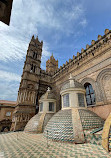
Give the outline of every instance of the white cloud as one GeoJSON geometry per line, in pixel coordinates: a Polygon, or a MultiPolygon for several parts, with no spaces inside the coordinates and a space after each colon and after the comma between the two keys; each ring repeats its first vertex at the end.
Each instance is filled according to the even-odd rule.
{"type": "Polygon", "coordinates": [[[10,82],[0,82],[0,100],[11,100],[9,101],[13,100],[11,101],[15,100],[16,102],[17,96],[19,85],[19,83],[15,82],[14,83],[10,82]]]}
{"type": "MultiPolygon", "coordinates": [[[[77,21],[82,21],[85,19],[84,11],[84,7],[80,4],[76,4],[71,1],[67,0],[18,0],[14,0],[13,3],[11,19],[10,26],[8,26],[0,22],[0,62],[1,60],[0,66],[4,61],[4,65],[8,63],[8,64],[11,63],[11,68],[17,61],[18,63],[24,60],[31,37],[33,34],[37,36],[39,34],[39,30],[42,29],[42,35],[39,36],[43,38],[43,46],[42,59],[42,63],[41,67],[45,70],[45,63],[47,59],[48,59],[52,52],[49,51],[50,46],[48,42],[47,41],[48,38],[53,37],[57,39],[54,39],[56,44],[60,39],[58,34],[69,34],[73,32],[75,32],[75,26],[80,23],[77,21]],[[44,39],[44,35],[48,32],[49,32],[49,36],[48,37],[44,39]]],[[[1,98],[4,99],[9,99],[14,98],[15,100],[17,93],[17,89],[20,81],[20,77],[17,73],[12,73],[13,70],[6,67],[1,66],[0,69],[0,88],[1,98]],[[4,82],[4,85],[1,83],[4,82]]],[[[84,25],[83,21],[81,26],[84,25]]],[[[20,66],[23,67],[23,65],[20,66]]],[[[15,71],[17,71],[16,68],[15,71]]]]}
{"type": "Polygon", "coordinates": [[[84,18],[80,23],[84,28],[87,24],[88,23],[86,19],[84,18]]]}
{"type": "Polygon", "coordinates": [[[8,82],[12,81],[16,81],[20,82],[21,77],[17,74],[5,71],[0,70],[0,80],[7,81],[8,82]]]}
{"type": "MultiPolygon", "coordinates": [[[[25,56],[30,39],[33,34],[38,34],[38,28],[41,27],[51,29],[56,29],[66,33],[66,34],[74,31],[73,23],[76,23],[76,21],[82,18],[81,24],[85,26],[86,22],[86,19],[84,19],[84,10],[82,5],[80,4],[76,4],[71,5],[68,0],[64,3],[64,1],[62,0],[34,0],[14,0],[13,3],[11,19],[10,26],[8,26],[0,22],[0,42],[1,40],[0,47],[0,60],[6,61],[9,60],[13,61],[16,60],[21,60],[25,56]]],[[[43,50],[46,54],[47,50],[43,50]]],[[[44,28],[44,32],[48,30],[47,29],[45,30],[44,28]]]]}

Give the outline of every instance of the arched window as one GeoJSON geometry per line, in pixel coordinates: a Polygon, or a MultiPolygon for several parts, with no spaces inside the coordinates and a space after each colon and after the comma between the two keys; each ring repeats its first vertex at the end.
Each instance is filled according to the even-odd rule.
{"type": "Polygon", "coordinates": [[[96,104],[95,103],[95,95],[92,85],[89,83],[85,83],[84,88],[85,86],[86,92],[86,98],[87,106],[92,105],[96,104]]]}

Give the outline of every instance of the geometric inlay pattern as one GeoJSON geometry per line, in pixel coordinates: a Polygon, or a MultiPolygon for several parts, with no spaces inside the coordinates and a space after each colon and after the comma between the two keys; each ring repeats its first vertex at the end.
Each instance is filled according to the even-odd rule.
{"type": "Polygon", "coordinates": [[[49,121],[44,131],[44,136],[49,138],[49,139],[64,141],[73,142],[74,140],[73,130],[72,119],[72,113],[71,109],[67,109],[69,110],[61,110],[54,115],[49,121]]]}
{"type": "Polygon", "coordinates": [[[79,111],[80,116],[83,128],[83,130],[87,130],[97,128],[103,127],[104,124],[104,120],[97,115],[93,112],[89,110],[85,109],[81,109],[77,110],[79,111]]]}

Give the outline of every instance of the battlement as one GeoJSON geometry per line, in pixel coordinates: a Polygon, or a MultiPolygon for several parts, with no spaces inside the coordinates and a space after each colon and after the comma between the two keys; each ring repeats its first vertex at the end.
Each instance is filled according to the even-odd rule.
{"type": "Polygon", "coordinates": [[[60,74],[60,73],[65,71],[66,70],[70,67],[73,66],[77,67],[81,66],[81,64],[85,63],[87,59],[88,60],[92,55],[92,59],[95,55],[96,57],[96,52],[101,50],[103,47],[105,45],[110,42],[111,36],[111,30],[107,29],[105,29],[104,33],[106,34],[102,35],[104,36],[98,35],[98,37],[97,41],[93,40],[91,41],[91,45],[86,44],[88,45],[86,45],[86,49],[83,49],[82,47],[81,52],[80,54],[78,51],[76,56],[73,55],[73,59],[69,59],[69,61],[65,61],[67,62],[61,66],[54,72],[53,78],[54,78],[60,74]]]}
{"type": "Polygon", "coordinates": [[[51,73],[41,69],[40,74],[49,75],[47,76],[52,76],[52,74],[51,73]]]}

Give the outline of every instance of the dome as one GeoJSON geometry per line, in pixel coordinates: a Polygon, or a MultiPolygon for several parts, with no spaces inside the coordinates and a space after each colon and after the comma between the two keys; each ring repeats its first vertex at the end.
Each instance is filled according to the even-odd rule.
{"type": "Polygon", "coordinates": [[[76,88],[85,89],[83,85],[75,80],[72,76],[70,73],[70,77],[66,83],[65,82],[61,88],[61,91],[64,90],[71,88],[76,88]]]}
{"type": "Polygon", "coordinates": [[[49,120],[53,115],[54,114],[43,113],[39,113],[37,114],[31,118],[25,127],[24,131],[26,132],[33,133],[42,133],[43,132],[45,127],[47,124],[47,123],[49,120]]]}
{"type": "Polygon", "coordinates": [[[85,142],[85,138],[84,133],[85,130],[91,130],[97,128],[103,127],[104,121],[104,120],[97,115],[91,111],[85,108],[69,108],[71,109],[67,109],[61,110],[54,115],[49,121],[44,131],[44,136],[49,138],[50,139],[59,141],[72,142],[81,143],[85,142]]]}
{"type": "Polygon", "coordinates": [[[49,86],[48,89],[46,93],[41,96],[40,100],[52,99],[56,99],[54,93],[50,90],[49,86]]]}
{"type": "Polygon", "coordinates": [[[55,97],[50,89],[48,88],[47,92],[40,98],[39,103],[39,113],[32,117],[29,121],[25,127],[24,131],[26,132],[37,133],[41,133],[43,132],[45,127],[47,124],[47,123],[54,114],[56,111],[56,100],[53,98],[55,97]]]}

